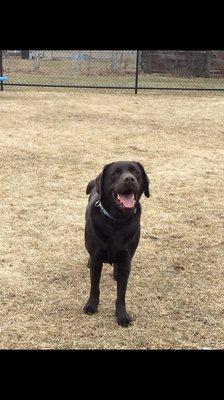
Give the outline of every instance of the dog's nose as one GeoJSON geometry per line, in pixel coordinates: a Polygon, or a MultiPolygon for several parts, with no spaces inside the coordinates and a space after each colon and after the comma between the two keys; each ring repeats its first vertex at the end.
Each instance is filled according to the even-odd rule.
{"type": "Polygon", "coordinates": [[[124,177],[124,183],[134,183],[135,182],[135,178],[131,175],[128,175],[124,177]]]}

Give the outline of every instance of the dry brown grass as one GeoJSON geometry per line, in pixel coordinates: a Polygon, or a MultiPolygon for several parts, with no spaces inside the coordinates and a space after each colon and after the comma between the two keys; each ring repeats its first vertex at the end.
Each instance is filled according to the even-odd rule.
{"type": "Polygon", "coordinates": [[[0,348],[12,349],[17,348],[125,349],[168,348],[224,348],[224,277],[223,262],[224,242],[223,235],[224,105],[223,95],[213,94],[175,94],[152,93],[144,95],[79,92],[6,92],[0,94],[0,148],[1,178],[0,281],[0,348]],[[111,276],[111,267],[105,265],[102,276],[100,311],[94,316],[83,315],[82,308],[89,293],[89,272],[86,267],[87,255],[84,246],[84,214],[87,201],[85,190],[87,182],[99,173],[104,163],[124,159],[137,160],[143,163],[151,179],[152,198],[142,200],[143,211],[141,241],[135,256],[127,293],[127,309],[134,318],[133,325],[128,328],[118,327],[115,317],[116,286],[111,276]]]}

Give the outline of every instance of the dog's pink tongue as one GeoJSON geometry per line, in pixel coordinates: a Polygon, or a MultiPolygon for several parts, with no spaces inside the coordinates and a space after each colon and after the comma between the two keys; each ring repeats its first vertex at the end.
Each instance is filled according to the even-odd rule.
{"type": "Polygon", "coordinates": [[[132,193],[127,195],[123,194],[118,194],[118,196],[117,196],[121,203],[123,203],[124,207],[129,208],[133,208],[135,204],[135,201],[134,194],[132,193]]]}

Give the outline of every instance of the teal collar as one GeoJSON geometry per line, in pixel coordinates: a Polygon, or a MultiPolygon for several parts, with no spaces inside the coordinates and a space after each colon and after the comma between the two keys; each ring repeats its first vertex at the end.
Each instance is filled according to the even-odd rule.
{"type": "MultiPolygon", "coordinates": [[[[108,213],[108,212],[103,206],[100,200],[97,200],[94,205],[95,207],[99,207],[105,216],[106,216],[114,221],[121,221],[126,219],[128,218],[115,218],[108,213]]],[[[136,214],[137,210],[137,208],[134,208],[134,214],[136,214]]]]}

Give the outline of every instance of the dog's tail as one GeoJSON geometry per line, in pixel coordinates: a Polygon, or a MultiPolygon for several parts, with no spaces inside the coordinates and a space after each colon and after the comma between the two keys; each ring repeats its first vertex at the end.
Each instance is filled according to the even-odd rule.
{"type": "Polygon", "coordinates": [[[95,180],[96,179],[92,180],[88,183],[86,190],[86,193],[87,195],[90,194],[90,193],[94,187],[95,185],[95,180]]]}

